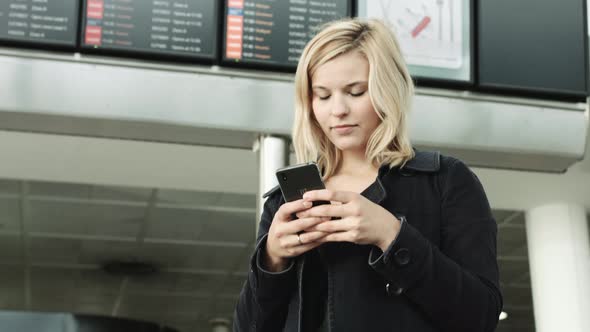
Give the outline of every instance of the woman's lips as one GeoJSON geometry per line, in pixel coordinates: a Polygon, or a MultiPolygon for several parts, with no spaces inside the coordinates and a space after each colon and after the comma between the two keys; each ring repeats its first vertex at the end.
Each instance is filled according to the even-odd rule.
{"type": "Polygon", "coordinates": [[[331,127],[336,133],[341,135],[346,134],[348,134],[353,131],[353,129],[357,126],[355,125],[340,125],[338,126],[331,127]]]}

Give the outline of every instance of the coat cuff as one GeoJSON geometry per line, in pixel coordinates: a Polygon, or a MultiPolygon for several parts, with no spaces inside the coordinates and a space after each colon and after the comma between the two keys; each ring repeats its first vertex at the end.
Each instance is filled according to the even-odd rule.
{"type": "Polygon", "coordinates": [[[403,230],[405,223],[406,225],[406,221],[405,217],[396,217],[400,222],[400,229],[397,236],[396,237],[391,243],[388,247],[384,253],[379,247],[374,247],[371,251],[369,257],[369,266],[373,266],[379,262],[377,261],[381,261],[386,257],[390,256],[390,253],[400,235],[403,230]]]}
{"type": "Polygon", "coordinates": [[[424,273],[426,262],[428,255],[429,242],[423,235],[410,224],[404,220],[401,225],[400,231],[395,239],[390,245],[384,253],[377,247],[372,248],[369,257],[369,264],[373,269],[381,274],[395,289],[395,293],[400,294],[407,289],[416,283],[424,273]]]}
{"type": "Polygon", "coordinates": [[[265,235],[258,243],[251,261],[251,271],[256,275],[257,283],[257,294],[260,299],[271,298],[276,298],[282,294],[290,294],[290,291],[296,283],[296,276],[293,259],[289,264],[289,265],[285,270],[278,272],[274,272],[268,271],[263,268],[262,259],[263,250],[265,250],[267,235],[265,235]]]}

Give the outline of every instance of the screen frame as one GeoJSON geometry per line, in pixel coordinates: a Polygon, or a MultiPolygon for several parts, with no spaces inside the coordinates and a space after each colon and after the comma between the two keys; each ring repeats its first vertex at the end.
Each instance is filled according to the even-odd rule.
{"type": "MultiPolygon", "coordinates": [[[[476,76],[476,85],[473,90],[482,93],[492,93],[514,96],[519,96],[550,100],[557,100],[567,102],[585,102],[587,97],[590,96],[590,40],[590,33],[588,25],[589,19],[588,14],[588,1],[582,0],[583,24],[586,28],[582,33],[584,36],[583,40],[584,58],[587,60],[583,62],[585,66],[584,70],[586,77],[585,82],[586,86],[584,90],[576,91],[551,88],[537,88],[503,84],[487,83],[481,83],[478,76],[476,76]]],[[[477,45],[475,45],[478,60],[476,63],[478,73],[479,71],[480,33],[479,25],[476,27],[477,39],[477,45]]],[[[481,12],[480,3],[481,0],[473,0],[476,5],[477,24],[480,24],[479,13],[481,12]]]]}
{"type": "MultiPolygon", "coordinates": [[[[225,43],[227,31],[227,12],[228,8],[227,6],[228,0],[222,0],[222,11],[221,9],[222,16],[221,20],[222,28],[222,32],[220,35],[220,46],[219,61],[222,66],[227,67],[236,68],[257,70],[290,73],[296,72],[297,64],[292,65],[273,63],[266,63],[257,61],[251,62],[237,61],[225,58],[226,48],[226,43],[225,43]]],[[[346,0],[348,12],[344,17],[349,17],[353,18],[356,17],[356,0],[346,0]]]]}
{"type": "Polygon", "coordinates": [[[469,30],[468,28],[469,38],[469,42],[468,47],[470,56],[469,63],[469,78],[465,80],[459,79],[440,78],[416,75],[412,75],[418,87],[422,85],[429,87],[460,88],[469,88],[475,86],[476,78],[476,61],[478,54],[476,54],[475,40],[474,36],[477,33],[475,23],[475,0],[468,0],[467,2],[469,6],[468,14],[469,30]]]}
{"type": "MultiPolygon", "coordinates": [[[[135,59],[153,61],[163,61],[167,62],[176,61],[187,63],[206,64],[215,64],[219,56],[218,50],[219,36],[219,24],[212,24],[214,30],[213,45],[213,55],[186,54],[168,51],[159,51],[140,48],[140,49],[127,48],[97,47],[83,44],[83,37],[85,33],[87,19],[86,14],[87,4],[88,0],[81,0],[80,21],[78,48],[82,53],[104,56],[116,56],[135,59]]],[[[220,9],[219,1],[214,0],[214,16],[219,13],[220,9]]]]}
{"type": "Polygon", "coordinates": [[[78,45],[79,36],[81,0],[75,0],[74,17],[74,29],[72,42],[62,42],[56,41],[18,39],[8,38],[0,36],[0,46],[13,47],[20,47],[34,49],[61,51],[74,51],[78,49],[78,45]]]}
{"type": "MultiPolygon", "coordinates": [[[[469,27],[467,31],[469,34],[468,48],[470,56],[469,59],[469,78],[465,79],[457,79],[426,76],[413,74],[409,72],[414,82],[417,87],[439,88],[460,89],[467,89],[472,90],[476,87],[477,77],[476,71],[477,59],[477,50],[475,46],[476,24],[475,26],[476,20],[475,0],[468,0],[465,2],[469,5],[467,20],[469,23],[469,27]]],[[[357,0],[356,3],[357,8],[356,9],[355,17],[358,17],[360,4],[357,0]]],[[[410,65],[406,65],[409,71],[410,69],[410,65]]],[[[366,1],[373,1],[371,0],[363,0],[366,1]]]]}

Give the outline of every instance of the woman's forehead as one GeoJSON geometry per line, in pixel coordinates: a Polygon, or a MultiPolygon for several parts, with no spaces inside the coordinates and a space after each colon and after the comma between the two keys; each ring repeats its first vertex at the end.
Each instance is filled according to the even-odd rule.
{"type": "Polygon", "coordinates": [[[369,73],[369,64],[365,57],[360,52],[351,52],[343,54],[320,65],[311,77],[312,87],[323,87],[327,88],[334,87],[343,87],[356,82],[362,82],[367,81],[369,73]]]}

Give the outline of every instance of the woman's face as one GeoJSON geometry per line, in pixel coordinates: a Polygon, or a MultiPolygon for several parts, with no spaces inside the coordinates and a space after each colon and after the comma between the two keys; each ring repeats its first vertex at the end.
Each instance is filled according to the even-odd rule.
{"type": "Polygon", "coordinates": [[[369,63],[361,53],[353,51],[341,55],[327,62],[319,67],[311,78],[312,86],[312,108],[316,119],[324,133],[337,148],[343,151],[365,151],[368,140],[381,121],[375,111],[369,97],[368,88],[369,63]]]}

